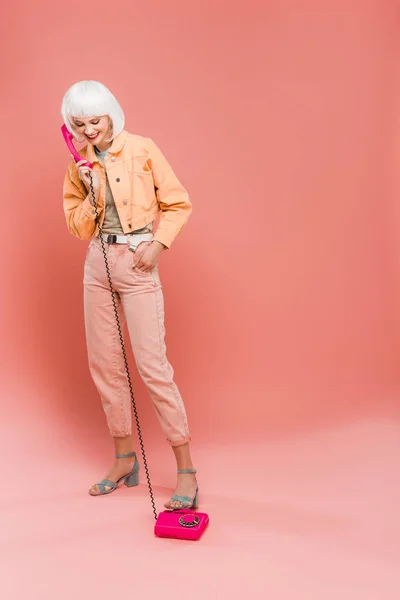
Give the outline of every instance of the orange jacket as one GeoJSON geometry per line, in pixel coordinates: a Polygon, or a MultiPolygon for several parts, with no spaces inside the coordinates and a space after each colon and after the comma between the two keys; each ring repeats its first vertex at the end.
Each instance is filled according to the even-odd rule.
{"type": "MultiPolygon", "coordinates": [[[[98,159],[91,144],[79,150],[79,154],[90,161],[100,177],[101,185],[98,201],[98,210],[101,226],[104,220],[104,204],[106,185],[106,171],[123,231],[127,234],[148,224],[160,214],[160,222],[153,238],[169,248],[175,238],[184,227],[192,211],[192,206],[187,192],[178,179],[164,156],[152,139],[133,134],[124,130],[113,139],[109,150],[109,155],[105,157],[105,168],[98,159]]],[[[78,177],[78,172],[74,159],[68,166],[63,185],[63,207],[68,228],[71,233],[81,239],[87,240],[98,233],[98,226],[95,221],[95,211],[89,200],[90,191],[78,177]]]]}

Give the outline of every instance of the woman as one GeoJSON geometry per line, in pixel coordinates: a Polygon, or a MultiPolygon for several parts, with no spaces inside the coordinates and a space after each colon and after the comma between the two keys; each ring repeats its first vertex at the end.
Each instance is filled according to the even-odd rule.
{"type": "Polygon", "coordinates": [[[138,371],[148,390],[165,436],[175,455],[178,472],[175,494],[163,505],[170,510],[198,506],[198,488],[189,448],[190,437],[184,404],[173,378],[174,371],[166,356],[163,295],[158,269],[158,260],[161,253],[170,246],[189,218],[192,207],[187,193],[158,147],[151,139],[127,132],[124,128],[125,120],[121,106],[109,89],[99,82],[88,80],[73,84],[63,98],[61,111],[65,125],[78,142],[88,142],[80,154],[94,164],[92,169],[84,166],[85,160],[70,163],[64,178],[63,193],[63,207],[69,231],[79,239],[90,240],[84,265],[84,313],[89,369],[100,396],[115,449],[115,461],[102,480],[89,489],[90,495],[101,495],[113,492],[122,480],[128,486],[137,485],[139,465],[132,447],[131,429],[132,425],[131,400],[104,259],[90,186],[89,171],[93,180],[93,185],[121,327],[126,323],[138,371]],[[158,229],[153,233],[153,220],[160,214],[158,229]]]}

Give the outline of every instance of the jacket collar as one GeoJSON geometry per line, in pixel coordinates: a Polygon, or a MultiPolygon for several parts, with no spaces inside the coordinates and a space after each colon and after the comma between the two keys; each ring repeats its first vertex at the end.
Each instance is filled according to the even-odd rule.
{"type": "MultiPolygon", "coordinates": [[[[116,154],[121,151],[124,146],[128,132],[124,129],[114,138],[108,152],[112,154],[116,154]]],[[[89,142],[86,148],[86,158],[92,163],[96,161],[99,162],[99,160],[94,150],[94,148],[89,142]]]]}

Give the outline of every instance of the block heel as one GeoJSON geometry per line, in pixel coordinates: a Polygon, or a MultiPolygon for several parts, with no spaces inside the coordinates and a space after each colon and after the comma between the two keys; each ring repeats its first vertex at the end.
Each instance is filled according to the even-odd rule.
{"type": "MultiPolygon", "coordinates": [[[[126,477],[124,482],[127,487],[133,487],[139,485],[139,469],[135,470],[137,471],[134,471],[126,477]]],[[[135,466],[138,464],[136,461],[135,466]]]]}
{"type": "Polygon", "coordinates": [[[191,508],[195,509],[198,508],[198,499],[199,489],[197,488],[195,496],[193,500],[193,504],[192,504],[191,508]]]}

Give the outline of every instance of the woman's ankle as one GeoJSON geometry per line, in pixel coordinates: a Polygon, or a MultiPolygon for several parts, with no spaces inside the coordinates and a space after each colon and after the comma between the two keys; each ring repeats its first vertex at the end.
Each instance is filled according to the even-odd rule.
{"type": "Polygon", "coordinates": [[[115,454],[129,454],[133,452],[133,447],[132,438],[131,434],[123,437],[115,437],[113,438],[115,454]]]}

